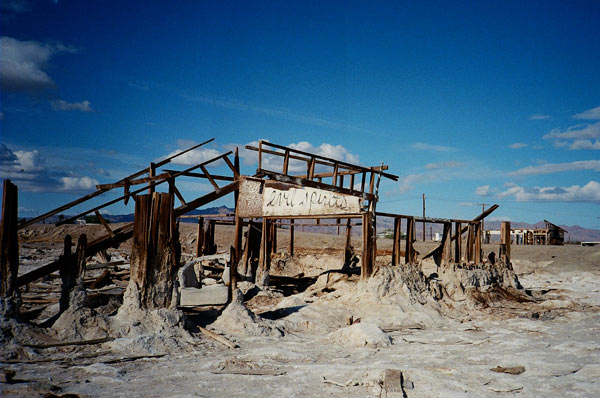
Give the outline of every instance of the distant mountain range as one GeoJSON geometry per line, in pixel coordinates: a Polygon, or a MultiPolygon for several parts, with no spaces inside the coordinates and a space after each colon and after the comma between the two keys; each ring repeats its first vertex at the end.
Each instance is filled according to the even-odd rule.
{"type": "MultiPolygon", "coordinates": [[[[577,225],[558,225],[567,231],[565,235],[565,242],[600,241],[600,230],[583,228],[577,225]]],[[[235,210],[224,206],[189,211],[188,215],[215,214],[222,214],[233,213],[235,210]]],[[[133,222],[134,218],[134,214],[112,215],[102,215],[109,223],[133,222]]],[[[334,226],[305,226],[300,229],[309,232],[336,233],[338,228],[334,226]]],[[[379,217],[377,220],[377,226],[378,232],[389,231],[393,231],[393,220],[390,218],[379,217]]],[[[543,228],[546,226],[542,220],[534,224],[530,224],[523,222],[511,222],[511,228],[521,228],[526,229],[543,228]]],[[[442,232],[442,224],[428,224],[426,230],[426,238],[429,239],[431,235],[442,232]]],[[[485,230],[499,230],[501,221],[485,221],[485,230]]],[[[417,223],[416,234],[417,232],[417,239],[422,239],[422,228],[420,223],[417,223]]],[[[303,223],[315,224],[313,220],[297,220],[295,225],[299,226],[303,223]]],[[[59,221],[59,216],[54,216],[46,220],[46,223],[55,223],[59,221]]],[[[193,223],[197,220],[193,218],[182,218],[180,222],[186,222],[193,223]]],[[[361,234],[361,228],[354,228],[353,235],[361,234]]],[[[322,222],[326,224],[335,223],[335,219],[331,220],[323,220],[322,222]]],[[[63,215],[66,219],[70,215],[63,215]]],[[[404,232],[405,228],[403,223],[402,229],[404,232]]],[[[342,227],[340,233],[343,233],[344,229],[342,227]]],[[[346,224],[342,219],[342,225],[346,224]]],[[[357,219],[352,222],[358,222],[357,219]]]]}

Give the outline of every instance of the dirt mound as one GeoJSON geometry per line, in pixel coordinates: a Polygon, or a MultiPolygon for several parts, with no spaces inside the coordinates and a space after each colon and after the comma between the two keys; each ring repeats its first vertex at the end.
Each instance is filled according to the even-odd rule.
{"type": "Polygon", "coordinates": [[[392,344],[391,338],[374,322],[361,322],[338,330],[329,334],[330,340],[340,344],[355,347],[370,347],[374,348],[388,346],[392,344]]]}
{"type": "Polygon", "coordinates": [[[226,308],[223,312],[211,326],[216,329],[233,335],[244,336],[269,336],[278,337],[283,336],[283,331],[279,328],[271,321],[258,317],[245,306],[242,291],[236,290],[233,294],[232,302],[226,308]]]}

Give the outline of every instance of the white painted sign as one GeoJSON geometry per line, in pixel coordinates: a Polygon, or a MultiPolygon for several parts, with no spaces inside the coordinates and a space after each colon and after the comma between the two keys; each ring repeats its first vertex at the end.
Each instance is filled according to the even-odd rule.
{"type": "Polygon", "coordinates": [[[337,193],[325,190],[307,187],[300,187],[296,188],[291,185],[282,189],[265,186],[263,193],[263,203],[262,210],[264,216],[298,216],[350,214],[355,214],[360,213],[361,209],[359,197],[337,193]]]}

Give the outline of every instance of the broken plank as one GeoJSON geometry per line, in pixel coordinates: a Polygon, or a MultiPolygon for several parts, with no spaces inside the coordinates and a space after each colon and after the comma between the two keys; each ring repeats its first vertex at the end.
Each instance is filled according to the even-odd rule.
{"type": "Polygon", "coordinates": [[[211,331],[200,326],[198,326],[199,330],[205,335],[226,346],[232,349],[233,349],[240,347],[236,344],[217,334],[211,331]]]}
{"type": "Polygon", "coordinates": [[[72,341],[54,343],[42,344],[24,344],[24,346],[40,349],[77,345],[88,345],[99,344],[114,340],[114,337],[107,337],[103,338],[86,340],[72,341]]]}

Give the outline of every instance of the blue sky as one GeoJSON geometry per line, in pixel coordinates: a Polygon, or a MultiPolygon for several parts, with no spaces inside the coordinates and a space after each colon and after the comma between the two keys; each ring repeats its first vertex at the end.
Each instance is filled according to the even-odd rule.
{"type": "MultiPolygon", "coordinates": [[[[387,163],[390,172],[400,176],[399,182],[383,181],[379,210],[407,214],[421,214],[421,195],[425,192],[429,216],[470,218],[481,212],[481,203],[501,205],[492,218],[534,222],[545,218],[556,223],[600,229],[600,3],[596,1],[456,2],[248,2],[203,1],[177,2],[45,1],[6,0],[2,2],[0,56],[1,68],[0,173],[20,186],[20,216],[34,216],[92,190],[95,184],[115,181],[179,149],[215,136],[215,142],[181,161],[186,164],[263,138],[369,166],[387,163]]],[[[183,195],[191,199],[211,189],[207,183],[189,180],[182,185],[183,195]]],[[[251,156],[242,151],[244,172],[251,174],[256,166],[251,156]]],[[[133,212],[132,205],[108,208],[111,213],[133,212]]]]}

